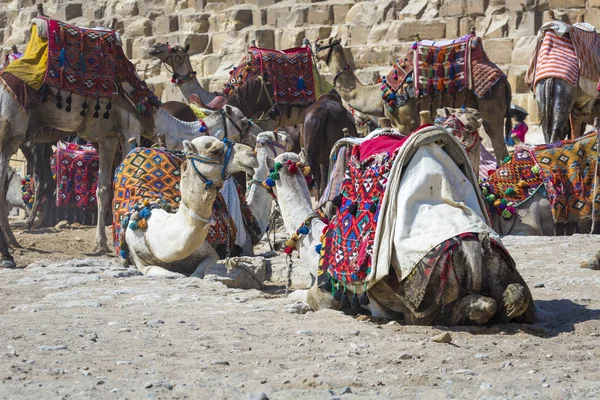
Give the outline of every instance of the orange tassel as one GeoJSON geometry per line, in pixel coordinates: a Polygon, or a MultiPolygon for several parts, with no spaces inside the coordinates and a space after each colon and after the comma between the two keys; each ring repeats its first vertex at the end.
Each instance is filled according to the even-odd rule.
{"type": "Polygon", "coordinates": [[[441,48],[439,52],[438,53],[437,58],[437,62],[439,63],[443,63],[445,60],[446,56],[446,52],[445,48],[441,48]]]}
{"type": "Polygon", "coordinates": [[[445,79],[441,78],[437,80],[439,81],[438,82],[437,87],[438,91],[443,92],[445,88],[444,80],[445,79]]]}

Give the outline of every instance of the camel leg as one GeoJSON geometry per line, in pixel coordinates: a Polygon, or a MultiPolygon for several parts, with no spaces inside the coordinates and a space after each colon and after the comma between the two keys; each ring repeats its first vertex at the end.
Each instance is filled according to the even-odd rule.
{"type": "Polygon", "coordinates": [[[463,297],[447,306],[444,312],[449,318],[443,325],[451,326],[462,325],[469,323],[484,324],[490,320],[495,314],[497,310],[497,304],[495,300],[489,297],[476,294],[472,294],[463,297]]]}
{"type": "MultiPolygon", "coordinates": [[[[0,154],[0,210],[6,210],[7,176],[10,158],[17,152],[13,150],[18,148],[20,144],[15,147],[5,146],[0,154]]],[[[0,212],[0,228],[5,238],[10,245],[17,248],[23,248],[16,239],[13,233],[8,220],[8,214],[5,212],[0,212]]]]}
{"type": "Polygon", "coordinates": [[[112,169],[117,145],[119,142],[116,137],[111,137],[106,139],[99,143],[99,164],[97,192],[98,214],[96,229],[96,252],[107,253],[110,251],[107,244],[107,240],[105,228],[106,218],[107,212],[110,206],[110,192],[112,179],[112,169]]]}
{"type": "Polygon", "coordinates": [[[139,266],[138,269],[145,275],[149,277],[162,277],[175,279],[180,278],[186,277],[183,274],[171,271],[159,266],[145,266],[141,268],[139,266]]]}
{"type": "Polygon", "coordinates": [[[497,89],[487,97],[478,100],[478,106],[483,122],[483,126],[492,143],[494,153],[498,163],[501,164],[508,155],[508,151],[504,139],[504,123],[505,111],[507,106],[504,91],[509,89],[497,84],[497,89]],[[500,90],[502,87],[504,90],[500,90]]]}
{"type": "Polygon", "coordinates": [[[207,242],[204,242],[200,247],[198,251],[207,254],[198,265],[195,270],[190,276],[191,277],[204,278],[204,276],[208,267],[215,266],[219,260],[219,256],[215,249],[207,242]]]}

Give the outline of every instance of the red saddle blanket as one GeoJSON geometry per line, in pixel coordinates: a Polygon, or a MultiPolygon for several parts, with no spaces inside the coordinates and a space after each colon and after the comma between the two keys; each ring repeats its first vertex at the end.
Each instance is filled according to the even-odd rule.
{"type": "Polygon", "coordinates": [[[389,174],[398,150],[407,138],[382,135],[354,146],[351,155],[342,184],[338,209],[325,235],[321,253],[320,265],[323,272],[327,272],[337,281],[347,284],[362,284],[371,271],[372,248],[380,209],[387,185],[389,174]],[[369,153],[369,157],[365,159],[361,158],[361,153],[369,153]]]}
{"type": "Polygon", "coordinates": [[[48,30],[48,60],[45,81],[48,85],[67,91],[86,96],[97,97],[111,97],[114,91],[115,70],[117,54],[117,38],[115,32],[110,30],[82,28],[56,20],[46,18],[48,30]]]}
{"type": "Polygon", "coordinates": [[[57,149],[52,161],[57,183],[56,207],[74,207],[82,209],[94,209],[97,205],[97,200],[96,195],[98,180],[99,158],[97,150],[90,146],[81,146],[71,143],[57,149]]]}
{"type": "Polygon", "coordinates": [[[239,66],[230,72],[231,76],[230,80],[225,86],[225,93],[232,88],[241,86],[249,76],[268,76],[274,87],[274,102],[281,104],[294,104],[307,105],[316,101],[314,77],[311,51],[309,47],[277,50],[250,47],[247,54],[239,66]]]}
{"type": "MultiPolygon", "coordinates": [[[[180,167],[183,161],[183,153],[164,149],[150,148],[136,148],[131,151],[120,166],[116,169],[114,181],[113,216],[114,244],[117,254],[126,257],[121,251],[125,242],[123,224],[124,219],[129,224],[134,221],[127,221],[127,213],[131,213],[136,207],[140,210],[147,207],[159,207],[173,213],[178,209],[180,200],[180,167]]],[[[219,192],[216,200],[213,204],[213,217],[216,222],[210,229],[206,239],[211,245],[228,244],[232,247],[236,236],[235,225],[229,214],[224,200],[219,192]]],[[[144,229],[144,225],[138,223],[135,228],[144,229]]]]}

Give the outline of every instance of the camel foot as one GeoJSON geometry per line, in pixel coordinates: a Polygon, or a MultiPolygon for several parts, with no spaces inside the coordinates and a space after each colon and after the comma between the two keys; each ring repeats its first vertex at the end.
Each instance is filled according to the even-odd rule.
{"type": "Polygon", "coordinates": [[[287,298],[287,301],[291,303],[298,301],[304,303],[310,307],[309,300],[308,301],[309,295],[309,290],[296,290],[289,294],[287,298]]]}
{"type": "Polygon", "coordinates": [[[482,296],[478,295],[470,295],[474,296],[467,306],[467,315],[469,320],[474,322],[478,324],[484,324],[490,320],[495,314],[497,310],[497,304],[495,300],[489,297],[482,296]]]}
{"type": "Polygon", "coordinates": [[[10,269],[16,268],[16,264],[14,260],[11,258],[5,258],[7,259],[2,259],[0,262],[0,267],[10,269]]]}
{"type": "Polygon", "coordinates": [[[528,310],[529,304],[528,296],[524,287],[520,284],[513,283],[507,286],[503,294],[503,298],[506,314],[509,320],[520,316],[528,310]]]}
{"type": "Polygon", "coordinates": [[[106,254],[111,252],[109,248],[106,244],[103,245],[97,244],[93,251],[93,254],[98,255],[106,254]]]}
{"type": "Polygon", "coordinates": [[[159,277],[169,279],[176,279],[185,278],[185,275],[180,273],[174,272],[158,266],[151,266],[145,268],[144,267],[145,271],[140,271],[149,277],[159,277]]]}
{"type": "Polygon", "coordinates": [[[583,262],[580,265],[581,268],[585,268],[593,270],[600,270],[600,252],[597,253],[597,254],[590,259],[583,262]]]}

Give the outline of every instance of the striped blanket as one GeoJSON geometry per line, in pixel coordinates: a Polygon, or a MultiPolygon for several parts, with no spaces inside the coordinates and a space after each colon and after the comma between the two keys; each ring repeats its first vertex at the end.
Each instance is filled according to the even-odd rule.
{"type": "Polygon", "coordinates": [[[542,26],[538,33],[538,42],[531,59],[525,80],[532,89],[539,80],[547,78],[558,78],[563,79],[575,86],[579,85],[584,93],[593,97],[597,97],[597,83],[600,77],[600,39],[594,29],[588,24],[579,24],[571,25],[558,21],[552,21],[542,26]]]}

